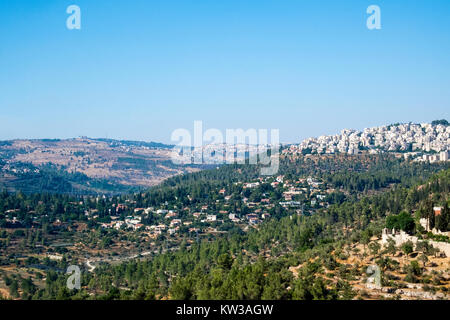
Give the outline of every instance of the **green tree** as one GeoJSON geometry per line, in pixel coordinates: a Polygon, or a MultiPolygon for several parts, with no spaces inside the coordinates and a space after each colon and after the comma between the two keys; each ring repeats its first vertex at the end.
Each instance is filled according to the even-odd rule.
{"type": "Polygon", "coordinates": [[[413,252],[414,249],[413,244],[411,241],[409,241],[405,242],[402,246],[402,251],[407,255],[408,255],[413,252]]]}
{"type": "Polygon", "coordinates": [[[425,267],[427,262],[428,262],[428,259],[426,255],[425,254],[421,254],[418,259],[423,263],[423,267],[425,267]]]}

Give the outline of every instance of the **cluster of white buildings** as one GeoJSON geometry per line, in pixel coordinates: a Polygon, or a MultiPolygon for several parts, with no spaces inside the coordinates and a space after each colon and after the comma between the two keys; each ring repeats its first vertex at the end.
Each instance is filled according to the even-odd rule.
{"type": "Polygon", "coordinates": [[[141,222],[141,217],[137,216],[138,217],[131,216],[127,216],[124,221],[121,220],[117,220],[117,217],[111,217],[115,219],[109,223],[103,223],[101,224],[102,228],[113,228],[117,230],[121,229],[124,225],[126,228],[130,228],[134,230],[137,230],[144,226],[141,222]]]}
{"type": "Polygon", "coordinates": [[[425,154],[421,156],[423,157],[416,158],[416,161],[428,161],[432,163],[434,162],[443,161],[449,161],[449,156],[450,152],[448,151],[442,151],[442,152],[430,155],[431,154],[425,154]]]}
{"type": "Polygon", "coordinates": [[[25,166],[21,166],[20,164],[13,163],[15,162],[11,160],[7,160],[5,165],[2,168],[0,165],[0,171],[6,172],[19,173],[31,173],[31,172],[35,173],[39,173],[41,171],[37,168],[33,168],[25,166]]]}
{"type": "Polygon", "coordinates": [[[228,144],[225,143],[221,144],[208,144],[193,148],[186,147],[186,148],[175,149],[172,157],[177,163],[192,164],[230,164],[242,162],[248,159],[253,159],[257,155],[273,147],[269,145],[260,145],[243,143],[233,144],[228,144]]]}
{"type": "Polygon", "coordinates": [[[308,138],[298,145],[292,145],[287,152],[299,153],[305,150],[311,150],[311,153],[327,154],[340,153],[356,154],[363,150],[368,150],[372,153],[376,153],[380,151],[411,151],[418,150],[426,152],[430,152],[434,151],[439,153],[450,150],[450,126],[446,126],[441,124],[435,125],[426,123],[422,124],[409,124],[400,124],[370,128],[367,128],[362,131],[347,129],[342,130],[340,134],[329,136],[321,136],[317,138],[308,138]]]}

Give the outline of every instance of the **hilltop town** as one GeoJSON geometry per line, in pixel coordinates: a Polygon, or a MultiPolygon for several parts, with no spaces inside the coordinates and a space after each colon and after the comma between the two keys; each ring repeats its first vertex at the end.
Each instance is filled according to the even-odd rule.
{"type": "Polygon", "coordinates": [[[372,154],[383,152],[402,152],[407,156],[418,160],[441,161],[446,161],[449,159],[450,139],[450,127],[447,121],[443,120],[430,123],[415,124],[411,123],[387,125],[373,128],[367,128],[362,131],[347,129],[343,129],[340,134],[329,136],[321,136],[317,138],[310,138],[306,139],[297,145],[292,145],[284,152],[289,153],[298,153],[307,154],[311,153],[326,154],[344,153],[351,154],[357,154],[363,152],[368,152],[372,154]]]}

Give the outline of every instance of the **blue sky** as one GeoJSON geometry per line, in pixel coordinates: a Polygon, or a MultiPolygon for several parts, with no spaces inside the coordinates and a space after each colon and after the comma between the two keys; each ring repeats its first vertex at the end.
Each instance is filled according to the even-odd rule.
{"type": "Polygon", "coordinates": [[[344,127],[357,129],[396,122],[424,122],[449,117],[450,101],[450,0],[368,1],[232,0],[159,1],[89,0],[0,1],[0,139],[25,138],[65,138],[81,136],[160,141],[169,143],[172,130],[179,128],[193,129],[193,120],[202,120],[205,128],[256,128],[279,129],[282,142],[297,142],[306,137],[335,133],[344,127]],[[66,9],[71,3],[81,7],[82,21],[81,30],[67,30],[66,25],[66,9]],[[366,7],[376,3],[381,9],[382,30],[368,30],[366,26],[366,7]]]}

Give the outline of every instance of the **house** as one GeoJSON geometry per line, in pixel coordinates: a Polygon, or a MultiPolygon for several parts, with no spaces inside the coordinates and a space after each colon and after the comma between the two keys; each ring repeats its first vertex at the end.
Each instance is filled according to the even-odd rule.
{"type": "Polygon", "coordinates": [[[246,216],[249,221],[252,219],[258,219],[258,215],[254,214],[247,214],[246,216]]]}
{"type": "Polygon", "coordinates": [[[206,221],[211,222],[215,221],[217,220],[217,216],[215,215],[207,215],[207,217],[206,221]]]}
{"type": "Polygon", "coordinates": [[[194,212],[196,213],[193,213],[193,215],[196,219],[197,218],[203,213],[198,212],[194,212]]]}
{"type": "MultiPolygon", "coordinates": [[[[430,224],[429,219],[425,218],[421,218],[419,221],[420,225],[427,231],[432,231],[430,227],[430,224]]],[[[433,207],[433,212],[435,216],[440,216],[442,213],[443,208],[441,207],[433,207]]]]}
{"type": "Polygon", "coordinates": [[[280,205],[284,207],[299,207],[301,206],[301,202],[297,201],[289,201],[285,202],[279,202],[280,205]]]}
{"type": "Polygon", "coordinates": [[[181,219],[173,219],[170,224],[170,227],[176,226],[181,224],[181,219]]]}
{"type": "Polygon", "coordinates": [[[155,232],[159,232],[160,233],[166,229],[166,225],[162,224],[155,226],[150,226],[150,229],[155,230],[155,232]]]}
{"type": "Polygon", "coordinates": [[[440,216],[442,212],[442,209],[444,208],[440,207],[434,207],[433,210],[435,216],[440,216]]]}
{"type": "Polygon", "coordinates": [[[123,224],[124,226],[124,221],[117,221],[114,225],[114,229],[119,230],[122,226],[123,224]]]}
{"type": "Polygon", "coordinates": [[[171,218],[176,217],[178,216],[177,212],[170,210],[165,217],[166,218],[171,218]]]}
{"type": "Polygon", "coordinates": [[[117,213],[123,211],[127,209],[127,206],[123,204],[118,204],[116,208],[116,211],[117,213]]]}
{"type": "Polygon", "coordinates": [[[259,182],[256,182],[252,183],[248,183],[243,187],[246,188],[254,188],[259,186],[260,184],[259,182]]]}
{"type": "Polygon", "coordinates": [[[271,185],[271,186],[275,188],[281,183],[277,182],[272,182],[271,185]]]}
{"type": "Polygon", "coordinates": [[[272,216],[268,213],[263,213],[262,216],[263,219],[267,219],[271,217],[272,216]]]}
{"type": "Polygon", "coordinates": [[[126,223],[128,227],[130,227],[135,228],[133,227],[141,222],[141,217],[137,217],[129,216],[125,219],[125,223],[126,223]]]}

